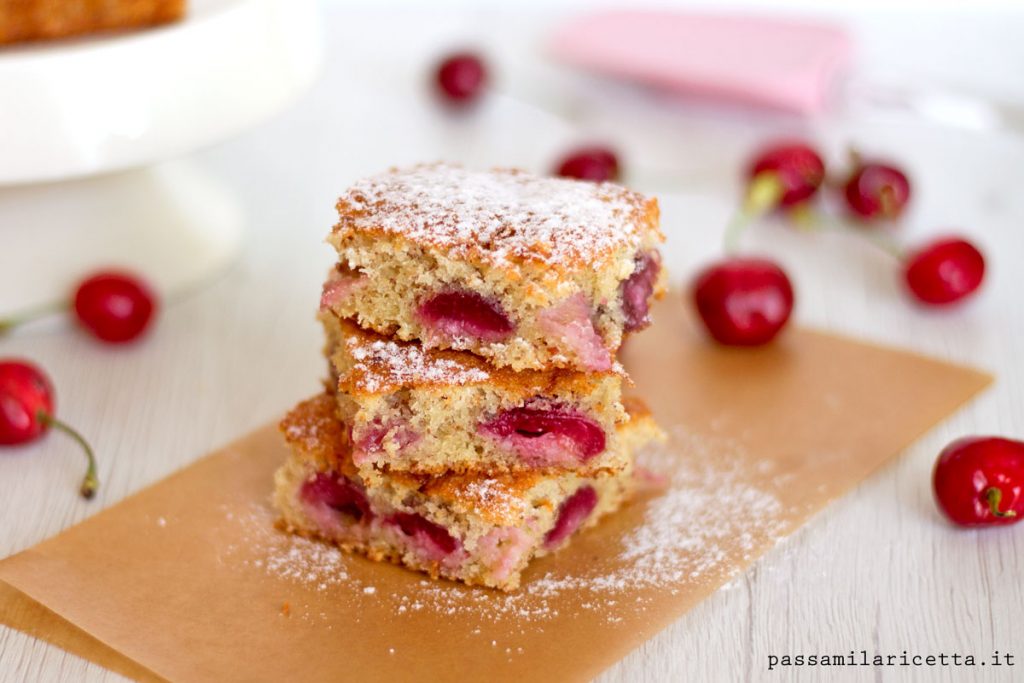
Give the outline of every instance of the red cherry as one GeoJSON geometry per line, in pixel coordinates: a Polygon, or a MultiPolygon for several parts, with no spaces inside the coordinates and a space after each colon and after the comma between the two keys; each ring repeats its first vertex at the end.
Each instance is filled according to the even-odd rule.
{"type": "Polygon", "coordinates": [[[504,439],[529,465],[540,467],[568,462],[586,462],[606,449],[606,436],[602,427],[591,418],[573,411],[562,408],[534,408],[522,406],[504,410],[480,427],[483,432],[504,439]]]}
{"type": "Polygon", "coordinates": [[[370,522],[374,517],[369,503],[363,491],[349,479],[339,474],[320,472],[312,479],[306,481],[300,489],[300,497],[307,503],[328,507],[359,522],[370,522]]]}
{"type": "Polygon", "coordinates": [[[426,552],[435,559],[439,560],[456,551],[460,545],[460,541],[445,528],[416,513],[396,512],[387,519],[387,523],[392,524],[399,528],[403,534],[417,540],[426,552]]]}
{"type": "MultiPolygon", "coordinates": [[[[806,144],[797,142],[776,145],[763,151],[754,160],[748,172],[748,176],[751,182],[751,190],[757,183],[767,178],[775,185],[771,204],[784,207],[789,207],[804,202],[812,197],[823,183],[825,175],[824,163],[818,153],[806,144]]],[[[773,206],[759,207],[758,209],[765,210],[773,206]]]]}
{"type": "Polygon", "coordinates": [[[422,301],[417,310],[417,315],[421,323],[431,331],[449,339],[465,338],[478,339],[488,342],[498,342],[507,339],[513,331],[515,326],[499,305],[472,291],[454,290],[435,294],[422,301]]]}
{"type": "Polygon", "coordinates": [[[930,305],[947,305],[967,297],[978,289],[984,278],[985,266],[984,257],[978,249],[966,240],[959,238],[943,238],[928,244],[909,255],[904,264],[904,276],[911,293],[921,302],[930,305]]]}
{"type": "Polygon", "coordinates": [[[845,184],[845,196],[848,208],[851,213],[864,220],[893,219],[901,214],[910,197],[910,184],[905,174],[895,167],[879,163],[863,163],[856,167],[845,184]]]}
{"type": "Polygon", "coordinates": [[[554,526],[549,530],[544,539],[544,548],[553,549],[578,530],[590,515],[598,503],[598,497],[596,492],[592,487],[584,485],[561,503],[554,526]]]}
{"type": "Polygon", "coordinates": [[[933,475],[933,487],[938,506],[953,523],[965,526],[987,526],[1011,524],[1020,521],[1024,514],[1024,442],[996,437],[966,437],[949,444],[938,456],[933,475]]]}
{"type": "Polygon", "coordinates": [[[597,146],[578,148],[565,157],[559,164],[556,172],[558,176],[598,182],[613,181],[619,179],[619,164],[616,154],[607,148],[597,146]]]}
{"type": "Polygon", "coordinates": [[[149,287],[139,278],[125,272],[111,271],[95,274],[79,284],[74,297],[74,310],[79,323],[101,341],[113,343],[121,343],[134,340],[147,329],[156,307],[156,299],[149,287]]]}
{"type": "Polygon", "coordinates": [[[68,434],[82,446],[88,459],[88,469],[80,489],[82,497],[91,498],[98,487],[95,459],[89,445],[76,431],[57,419],[54,414],[54,395],[52,383],[42,370],[30,362],[16,359],[0,360],[0,445],[20,445],[39,439],[51,426],[68,434]]]}
{"type": "Polygon", "coordinates": [[[48,426],[39,416],[54,413],[53,387],[47,376],[37,367],[27,361],[15,360],[0,361],[0,445],[16,445],[30,442],[40,437],[46,430],[48,426]]]}
{"type": "Polygon", "coordinates": [[[649,308],[651,297],[661,269],[660,254],[654,250],[638,254],[634,259],[635,269],[628,279],[624,281],[620,287],[620,294],[624,317],[624,330],[630,332],[642,330],[650,324],[649,308]]]}
{"type": "Polygon", "coordinates": [[[469,53],[458,53],[448,57],[439,65],[436,75],[437,84],[442,95],[452,102],[459,104],[465,104],[476,99],[482,91],[487,79],[486,69],[481,59],[476,55],[469,53]]]}
{"type": "Polygon", "coordinates": [[[772,340],[786,324],[792,311],[794,299],[791,283],[783,270],[773,262],[764,259],[733,257],[712,265],[698,275],[693,288],[693,296],[698,311],[708,331],[715,340],[724,345],[753,346],[764,344],[772,340]]]}

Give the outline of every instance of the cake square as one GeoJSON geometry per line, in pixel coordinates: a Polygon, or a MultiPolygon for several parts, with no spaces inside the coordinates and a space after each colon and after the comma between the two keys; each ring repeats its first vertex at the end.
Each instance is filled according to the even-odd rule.
{"type": "Polygon", "coordinates": [[[375,471],[434,475],[446,472],[476,471],[489,473],[575,469],[581,475],[620,471],[628,465],[628,453],[618,445],[618,427],[628,419],[621,401],[622,382],[629,382],[618,363],[607,371],[587,373],[564,369],[515,371],[490,366],[484,359],[464,351],[425,349],[419,344],[388,339],[327,312],[319,314],[327,335],[326,349],[340,416],[351,431],[352,459],[364,478],[373,477],[375,471]]]}
{"type": "Polygon", "coordinates": [[[649,301],[664,292],[666,278],[657,248],[662,240],[657,202],[614,184],[535,176],[518,170],[472,171],[448,164],[431,164],[393,170],[355,183],[338,201],[339,221],[328,238],[340,260],[325,284],[320,307],[387,336],[419,341],[427,348],[466,350],[488,359],[492,365],[520,370],[559,367],[595,371],[610,370],[624,334],[647,326],[649,301]]]}
{"type": "MultiPolygon", "coordinates": [[[[635,490],[632,468],[585,478],[570,471],[548,477],[536,472],[489,475],[471,472],[430,477],[393,473],[371,483],[362,479],[352,460],[347,426],[338,418],[335,398],[326,392],[299,404],[282,420],[281,429],[292,453],[276,474],[274,502],[281,514],[280,525],[287,531],[321,539],[378,561],[389,561],[439,577],[508,590],[517,589],[522,571],[532,559],[564,547],[575,532],[596,523],[599,518],[619,508],[635,490]]],[[[629,455],[660,433],[650,417],[637,403],[631,419],[619,427],[619,446],[629,455]]]]}

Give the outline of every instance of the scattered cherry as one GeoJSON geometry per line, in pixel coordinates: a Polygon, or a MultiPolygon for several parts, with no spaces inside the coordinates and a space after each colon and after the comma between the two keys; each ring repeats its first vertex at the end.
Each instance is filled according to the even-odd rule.
{"type": "Polygon", "coordinates": [[[437,69],[436,80],[441,94],[453,103],[466,104],[476,99],[480,94],[487,79],[487,73],[483,61],[476,55],[469,53],[456,53],[443,60],[437,69]]]}
{"type": "Polygon", "coordinates": [[[906,175],[898,169],[890,165],[879,163],[858,163],[846,182],[844,189],[847,206],[850,212],[864,221],[871,221],[881,219],[895,219],[901,214],[910,198],[910,185],[906,175]]]}
{"type": "Polygon", "coordinates": [[[800,141],[775,145],[762,151],[754,160],[748,172],[749,183],[747,204],[754,204],[753,209],[759,213],[778,206],[791,207],[809,200],[818,190],[825,178],[825,167],[820,155],[810,146],[800,141]]]}
{"type": "Polygon", "coordinates": [[[933,487],[938,506],[951,521],[961,526],[989,526],[1010,524],[1020,521],[1024,514],[1024,442],[997,437],[966,437],[949,444],[938,456],[933,475],[933,487]]]}
{"type": "Polygon", "coordinates": [[[39,439],[51,426],[73,437],[83,448],[88,460],[88,468],[80,488],[81,496],[91,499],[99,485],[96,470],[96,462],[90,446],[78,432],[56,418],[54,414],[54,393],[52,384],[42,370],[30,362],[16,359],[0,360],[0,445],[19,445],[39,439]]]}
{"type": "Polygon", "coordinates": [[[578,148],[562,159],[555,172],[558,176],[598,182],[615,181],[619,179],[619,163],[616,154],[608,148],[597,146],[578,148]]]}
{"type": "MultiPolygon", "coordinates": [[[[138,276],[122,271],[101,271],[80,282],[75,289],[71,307],[80,326],[102,341],[110,343],[121,343],[134,340],[147,330],[157,309],[157,298],[148,285],[138,276]]],[[[69,307],[65,301],[22,313],[0,320],[0,336],[19,325],[69,307]]]]}
{"type": "Polygon", "coordinates": [[[790,280],[779,266],[768,260],[756,258],[732,257],[711,265],[697,276],[693,289],[693,296],[698,311],[709,333],[720,344],[735,346],[754,346],[764,344],[772,340],[786,324],[792,312],[794,297],[790,280]]]}
{"type": "Polygon", "coordinates": [[[155,296],[146,284],[139,278],[126,272],[111,271],[98,273],[82,282],[77,288],[74,299],[74,310],[79,323],[100,340],[111,343],[121,343],[134,340],[147,329],[156,307],[155,296]]]}
{"type": "Polygon", "coordinates": [[[976,247],[964,239],[952,237],[937,240],[928,244],[909,255],[904,262],[904,276],[911,293],[924,304],[937,306],[951,304],[968,296],[977,290],[983,281],[985,270],[984,257],[976,247]]]}

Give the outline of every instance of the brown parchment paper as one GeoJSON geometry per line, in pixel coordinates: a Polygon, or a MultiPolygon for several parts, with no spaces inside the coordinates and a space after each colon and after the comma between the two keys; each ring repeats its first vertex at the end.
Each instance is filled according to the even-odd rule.
{"type": "Polygon", "coordinates": [[[641,500],[580,536],[563,552],[534,563],[516,595],[460,586],[339,553],[329,547],[278,534],[268,502],[271,473],[286,453],[274,426],[267,426],[61,534],[0,563],[0,621],[138,680],[211,681],[485,680],[496,681],[584,680],[593,677],[730,579],[831,500],[852,487],[991,381],[985,374],[901,352],[802,330],[792,330],[769,349],[723,350],[705,342],[676,299],[660,305],[652,329],[630,340],[623,357],[639,389],[672,436],[669,444],[645,456],[648,466],[668,476],[667,490],[641,500]]]}

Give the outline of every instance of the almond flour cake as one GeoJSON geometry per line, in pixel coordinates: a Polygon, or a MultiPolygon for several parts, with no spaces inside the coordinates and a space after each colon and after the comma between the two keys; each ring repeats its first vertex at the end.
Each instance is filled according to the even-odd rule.
{"type": "MultiPolygon", "coordinates": [[[[530,472],[489,476],[481,473],[448,474],[431,478],[393,472],[372,483],[362,479],[352,459],[347,426],[338,419],[335,397],[325,393],[297,405],[280,425],[292,454],[276,474],[274,502],[282,516],[280,525],[288,531],[325,540],[378,561],[386,560],[437,576],[507,590],[518,588],[521,573],[531,559],[561,548],[577,530],[593,525],[601,517],[617,509],[629,498],[635,486],[631,469],[585,478],[569,471],[552,477],[530,472]]],[[[630,454],[660,433],[640,404],[630,404],[631,418],[619,428],[619,447],[630,454]]]]}
{"type": "Polygon", "coordinates": [[[328,239],[339,254],[339,263],[325,284],[320,307],[387,336],[420,341],[425,348],[467,350],[488,359],[492,365],[521,370],[561,367],[600,372],[609,371],[624,334],[647,326],[650,298],[663,295],[666,278],[657,248],[663,238],[656,201],[614,184],[540,177],[516,170],[470,171],[457,166],[436,164],[394,170],[356,183],[336,203],[340,219],[328,239]]]}
{"type": "Polygon", "coordinates": [[[491,367],[486,361],[468,352],[425,349],[417,343],[396,341],[365,330],[330,313],[320,313],[328,338],[327,347],[341,418],[351,431],[352,459],[364,478],[373,477],[373,470],[422,474],[472,471],[490,473],[530,470],[573,470],[582,475],[626,469],[629,452],[619,447],[617,428],[628,418],[620,400],[624,373],[617,364],[608,371],[587,373],[570,370],[522,371],[491,367]]]}

